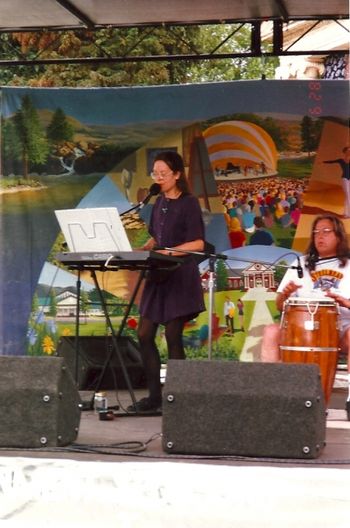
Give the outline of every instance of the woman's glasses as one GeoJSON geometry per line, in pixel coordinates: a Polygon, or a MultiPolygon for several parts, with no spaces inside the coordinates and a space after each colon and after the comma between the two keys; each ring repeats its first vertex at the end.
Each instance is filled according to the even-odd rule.
{"type": "Polygon", "coordinates": [[[169,171],[167,172],[151,172],[150,176],[151,176],[152,179],[166,179],[170,177],[173,173],[173,171],[169,171]]]}
{"type": "Polygon", "coordinates": [[[321,229],[314,229],[313,231],[313,235],[315,236],[322,235],[320,234],[327,236],[331,233],[334,232],[334,229],[330,228],[325,228],[321,229]]]}

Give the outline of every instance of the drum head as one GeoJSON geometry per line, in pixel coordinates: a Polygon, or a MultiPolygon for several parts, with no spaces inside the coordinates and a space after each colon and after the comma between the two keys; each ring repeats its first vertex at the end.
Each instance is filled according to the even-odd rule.
{"type": "Polygon", "coordinates": [[[286,305],[295,306],[308,306],[312,305],[312,306],[316,305],[323,306],[333,306],[337,303],[332,299],[323,298],[309,297],[311,298],[303,297],[305,298],[299,297],[289,297],[285,302],[286,305]]]}

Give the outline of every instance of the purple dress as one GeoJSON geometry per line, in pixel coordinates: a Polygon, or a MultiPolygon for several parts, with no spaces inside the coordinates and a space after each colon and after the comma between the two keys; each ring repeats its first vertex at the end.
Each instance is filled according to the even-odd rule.
{"type": "MultiPolygon", "coordinates": [[[[186,316],[189,320],[196,316],[205,309],[202,286],[197,263],[193,256],[186,256],[183,263],[177,268],[169,273],[166,278],[160,281],[155,280],[151,277],[146,279],[140,305],[140,314],[156,323],[165,323],[176,318],[186,316]]],[[[204,240],[204,227],[201,210],[197,198],[190,194],[182,194],[178,199],[167,199],[164,195],[160,195],[153,206],[149,229],[150,234],[155,240],[158,247],[171,247],[198,239],[204,240]]]]}

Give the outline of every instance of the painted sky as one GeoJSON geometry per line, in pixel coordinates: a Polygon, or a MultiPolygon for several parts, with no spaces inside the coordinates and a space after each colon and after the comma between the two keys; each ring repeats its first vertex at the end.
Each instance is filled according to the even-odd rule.
{"type": "Polygon", "coordinates": [[[86,124],[125,125],[141,122],[179,121],[180,126],[191,123],[238,112],[260,112],[271,113],[282,112],[284,116],[289,113],[295,115],[313,115],[317,118],[324,114],[343,118],[348,108],[348,81],[324,80],[318,82],[302,81],[261,80],[257,81],[240,81],[168,86],[82,89],[72,88],[1,88],[2,96],[2,115],[7,118],[15,112],[23,96],[29,94],[37,108],[53,110],[59,107],[67,114],[86,124]],[[91,104],[91,93],[96,90],[93,108],[91,104]],[[316,101],[312,96],[312,92],[320,98],[316,101]],[[316,91],[312,89],[316,84],[321,86],[316,91]]]}

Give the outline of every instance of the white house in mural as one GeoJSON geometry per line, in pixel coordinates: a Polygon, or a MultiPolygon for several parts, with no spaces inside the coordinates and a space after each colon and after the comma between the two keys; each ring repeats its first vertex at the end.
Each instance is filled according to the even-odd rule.
{"type": "Polygon", "coordinates": [[[77,295],[68,290],[61,293],[56,297],[57,305],[57,317],[72,317],[76,316],[77,310],[77,295]]]}
{"type": "Polygon", "coordinates": [[[273,269],[269,266],[259,263],[255,263],[245,268],[243,272],[244,282],[244,289],[259,288],[265,288],[269,290],[275,289],[275,284],[274,273],[273,269]]]}
{"type": "MultiPolygon", "coordinates": [[[[276,290],[276,285],[273,268],[267,265],[259,263],[254,263],[242,270],[232,270],[228,269],[228,290],[242,290],[246,291],[253,288],[264,288],[268,290],[276,290]]],[[[202,286],[204,291],[208,291],[209,285],[209,270],[205,270],[201,275],[202,286]]]]}

